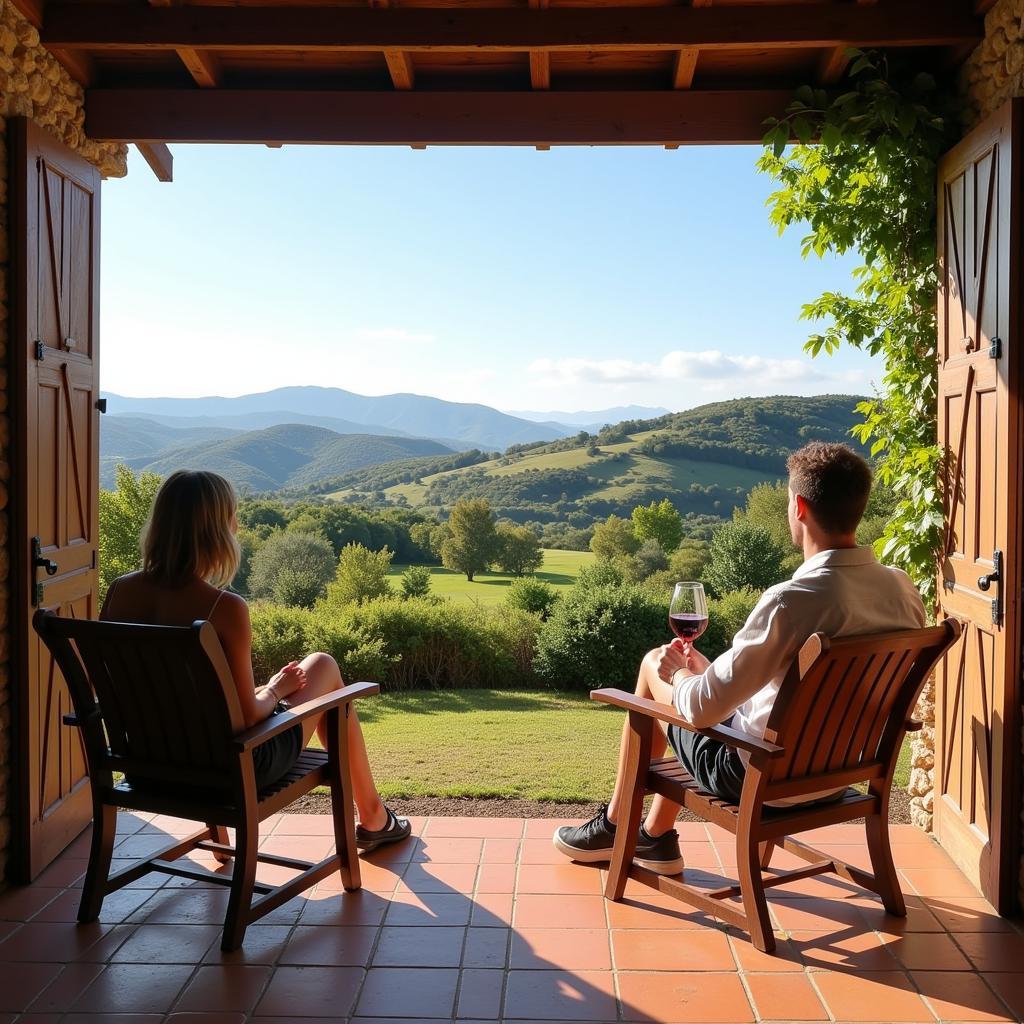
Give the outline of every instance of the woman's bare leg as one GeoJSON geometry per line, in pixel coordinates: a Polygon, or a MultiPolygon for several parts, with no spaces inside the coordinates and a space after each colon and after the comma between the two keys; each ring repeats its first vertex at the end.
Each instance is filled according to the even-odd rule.
{"type": "MultiPolygon", "coordinates": [[[[639,671],[634,694],[662,703],[672,705],[672,686],[661,679],[651,652],[643,658],[639,671]]],[[[672,827],[682,806],[669,800],[659,794],[655,794],[644,824],[648,834],[655,836],[661,835],[672,827]]],[[[615,788],[607,809],[608,820],[615,823],[622,798],[622,778],[625,767],[629,727],[628,718],[623,727],[615,788]]],[[[667,746],[666,730],[668,726],[661,721],[652,739],[651,759],[662,757],[667,746]]]]}
{"type": "MultiPolygon", "coordinates": [[[[354,705],[350,705],[348,720],[348,751],[353,790],[353,799],[358,809],[360,822],[364,828],[374,831],[386,827],[387,814],[374,783],[363,736],[354,705]]],[[[297,707],[307,702],[339,689],[344,685],[339,667],[333,658],[323,652],[308,655],[301,663],[306,675],[306,686],[289,701],[297,707]]],[[[321,715],[303,723],[303,744],[307,745],[315,730],[323,745],[327,746],[326,723],[321,715]]]]}

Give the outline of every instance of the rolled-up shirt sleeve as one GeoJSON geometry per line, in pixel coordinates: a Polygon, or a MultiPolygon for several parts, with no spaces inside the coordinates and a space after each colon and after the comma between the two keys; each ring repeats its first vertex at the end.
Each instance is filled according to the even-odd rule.
{"type": "Polygon", "coordinates": [[[679,713],[697,728],[706,728],[723,722],[785,669],[795,654],[796,646],[803,638],[795,637],[782,596],[770,590],[764,594],[734,638],[732,647],[717,658],[702,675],[684,676],[678,673],[673,682],[673,702],[679,713]]]}

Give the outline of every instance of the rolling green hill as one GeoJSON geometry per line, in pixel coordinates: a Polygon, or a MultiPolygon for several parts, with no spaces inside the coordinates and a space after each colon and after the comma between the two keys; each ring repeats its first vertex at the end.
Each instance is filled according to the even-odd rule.
{"type": "Polygon", "coordinates": [[[692,525],[730,516],[755,484],[784,477],[786,456],[810,440],[852,441],[848,431],[858,420],[855,396],[820,396],[809,398],[785,396],[720,402],[646,421],[626,421],[581,440],[575,437],[546,444],[515,446],[503,456],[488,459],[481,453],[461,453],[475,462],[448,468],[428,458],[357,472],[339,480],[330,496],[343,501],[384,501],[439,511],[466,497],[486,497],[499,515],[521,522],[546,523],[559,521],[583,528],[611,514],[628,515],[635,506],[668,497],[692,525]]]}

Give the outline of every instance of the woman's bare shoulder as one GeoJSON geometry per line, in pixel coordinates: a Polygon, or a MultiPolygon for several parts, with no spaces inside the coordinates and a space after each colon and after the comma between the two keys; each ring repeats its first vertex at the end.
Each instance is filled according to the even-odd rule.
{"type": "Polygon", "coordinates": [[[219,620],[234,623],[244,622],[249,623],[249,609],[246,600],[239,595],[230,591],[224,591],[217,600],[216,610],[215,614],[219,620]]]}

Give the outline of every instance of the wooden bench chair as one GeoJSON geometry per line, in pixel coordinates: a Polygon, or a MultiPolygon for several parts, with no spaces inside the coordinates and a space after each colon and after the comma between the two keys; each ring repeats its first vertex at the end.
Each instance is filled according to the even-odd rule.
{"type": "Polygon", "coordinates": [[[353,699],[379,692],[377,684],[360,682],[270,718],[245,731],[238,696],[223,650],[210,622],[198,621],[188,628],[65,619],[47,611],[37,611],[32,622],[65,676],[74,710],[63,722],[80,730],[85,749],[93,803],[91,850],[78,915],[80,923],[98,919],[105,896],[151,871],[220,884],[230,888],[221,949],[239,949],[248,926],[337,869],[348,892],[360,888],[347,744],[347,720],[353,699]],[[337,853],[315,863],[259,852],[259,823],[320,784],[330,786],[337,853]],[[110,875],[118,808],[160,813],[204,823],[197,831],[170,843],[140,863],[110,875]],[[303,750],[295,766],[279,781],[257,792],[252,752],[261,744],[311,717],[325,712],[329,738],[328,751],[303,750]],[[231,875],[215,873],[191,862],[174,862],[195,849],[209,851],[222,863],[235,859],[231,875]],[[299,874],[277,887],[255,880],[258,862],[296,870],[299,874]],[[229,846],[228,827],[236,829],[236,845],[229,846]],[[127,777],[115,782],[114,772],[127,777]]]}
{"type": "Polygon", "coordinates": [[[960,624],[949,618],[937,627],[834,640],[816,633],[806,641],[782,683],[762,741],[724,726],[695,730],[672,707],[616,689],[595,689],[591,698],[627,709],[629,730],[623,806],[604,895],[614,902],[622,899],[627,879],[633,878],[749,932],[757,949],[773,953],[775,945],[764,888],[830,872],[877,893],[889,914],[905,916],[906,910],[892,858],[888,832],[889,793],[904,734],[922,727],[910,717],[924,683],[937,662],[960,635],[960,624]],[[739,883],[708,890],[648,871],[632,863],[645,794],[658,793],[735,835],[739,883]],[[651,760],[653,732],[659,720],[710,736],[750,754],[738,807],[701,790],[674,756],[651,760]],[[864,817],[872,874],[790,838],[794,833],[864,817]],[[866,793],[851,787],[837,800],[784,808],[768,807],[765,803],[860,784],[867,783],[866,793]],[[807,867],[764,875],[776,844],[807,863],[807,867]]]}

